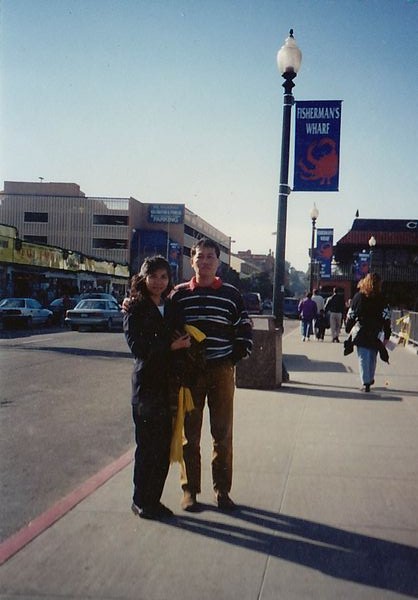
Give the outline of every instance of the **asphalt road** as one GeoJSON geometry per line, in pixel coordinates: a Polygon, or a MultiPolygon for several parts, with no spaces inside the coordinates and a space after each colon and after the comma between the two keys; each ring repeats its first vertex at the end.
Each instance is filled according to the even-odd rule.
{"type": "Polygon", "coordinates": [[[134,444],[130,408],[130,376],[132,364],[131,355],[122,333],[86,332],[81,333],[64,330],[41,329],[34,331],[0,331],[0,428],[0,471],[1,491],[0,514],[0,539],[4,540],[92,475],[128,450],[134,444]]]}

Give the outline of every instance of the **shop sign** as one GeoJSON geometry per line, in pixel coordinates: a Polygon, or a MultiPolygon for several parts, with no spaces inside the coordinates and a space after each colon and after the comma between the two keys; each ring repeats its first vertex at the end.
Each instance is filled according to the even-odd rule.
{"type": "Polygon", "coordinates": [[[151,204],[148,208],[148,222],[154,224],[161,223],[182,224],[184,221],[184,205],[180,204],[151,204]]]}

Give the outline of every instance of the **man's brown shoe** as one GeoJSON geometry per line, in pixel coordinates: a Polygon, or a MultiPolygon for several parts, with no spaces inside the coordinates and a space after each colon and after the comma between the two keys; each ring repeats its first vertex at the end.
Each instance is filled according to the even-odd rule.
{"type": "Polygon", "coordinates": [[[183,494],[183,497],[181,501],[181,508],[185,511],[191,512],[195,512],[199,509],[199,505],[196,498],[196,494],[194,494],[189,491],[185,490],[183,494]]]}
{"type": "Polygon", "coordinates": [[[229,511],[233,511],[237,509],[237,506],[233,501],[228,494],[229,493],[218,493],[215,495],[215,499],[217,503],[219,509],[229,511]]]}

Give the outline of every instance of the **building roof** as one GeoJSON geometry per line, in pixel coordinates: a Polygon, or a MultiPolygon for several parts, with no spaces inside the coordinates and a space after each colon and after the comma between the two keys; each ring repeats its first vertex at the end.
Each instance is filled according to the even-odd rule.
{"type": "Polygon", "coordinates": [[[375,238],[378,246],[418,246],[418,219],[401,220],[395,219],[391,220],[375,219],[355,219],[352,226],[351,230],[340,239],[337,243],[339,245],[350,245],[361,246],[367,249],[369,240],[372,234],[375,238]]]}

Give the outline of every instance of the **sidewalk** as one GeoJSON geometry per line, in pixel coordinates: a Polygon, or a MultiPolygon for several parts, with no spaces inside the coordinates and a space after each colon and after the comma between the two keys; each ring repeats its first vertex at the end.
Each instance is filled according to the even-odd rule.
{"type": "Polygon", "coordinates": [[[135,518],[130,511],[132,466],[124,456],[105,483],[84,493],[87,497],[5,562],[1,568],[0,599],[39,600],[115,600],[294,600],[307,599],[332,600],[418,598],[418,356],[399,346],[390,356],[390,366],[379,361],[375,385],[371,394],[360,393],[356,354],[344,357],[342,344],[312,341],[303,343],[297,330],[284,335],[283,346],[291,381],[275,391],[236,390],[233,499],[241,506],[234,514],[220,513],[212,503],[210,467],[210,438],[206,421],[202,445],[204,510],[196,514],[184,513],[179,509],[180,493],[177,465],[171,468],[162,500],[177,513],[174,521],[152,522],[135,518]]]}

